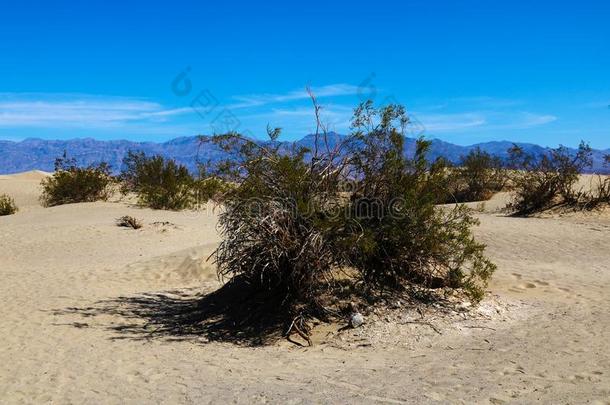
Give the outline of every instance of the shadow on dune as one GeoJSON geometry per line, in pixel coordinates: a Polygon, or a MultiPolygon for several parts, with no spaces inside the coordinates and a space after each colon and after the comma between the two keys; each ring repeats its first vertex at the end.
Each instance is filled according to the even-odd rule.
{"type": "MultiPolygon", "coordinates": [[[[121,339],[142,340],[161,339],[175,341],[191,340],[204,343],[213,341],[230,342],[237,344],[253,346],[265,344],[280,337],[286,317],[281,311],[281,300],[270,299],[269,295],[256,292],[244,281],[236,279],[210,294],[202,294],[189,290],[183,290],[154,293],[145,293],[139,296],[123,297],[96,302],[93,306],[79,308],[75,306],[53,312],[57,315],[78,315],[89,318],[98,317],[96,324],[116,333],[111,339],[121,339]],[[121,318],[104,324],[108,315],[121,318]]],[[[82,327],[82,321],[70,324],[82,327]]]]}

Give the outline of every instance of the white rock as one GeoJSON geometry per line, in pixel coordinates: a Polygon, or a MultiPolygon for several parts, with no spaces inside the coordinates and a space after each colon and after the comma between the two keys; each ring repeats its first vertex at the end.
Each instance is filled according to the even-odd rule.
{"type": "Polygon", "coordinates": [[[356,328],[360,326],[364,323],[364,319],[363,315],[358,312],[351,314],[350,322],[350,326],[354,328],[356,328]]]}

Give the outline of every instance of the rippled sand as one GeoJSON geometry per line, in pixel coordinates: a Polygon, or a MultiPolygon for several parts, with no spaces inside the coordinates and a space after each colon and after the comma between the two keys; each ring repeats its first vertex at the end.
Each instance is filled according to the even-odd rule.
{"type": "Polygon", "coordinates": [[[4,403],[343,403],[589,403],[610,404],[610,216],[608,212],[526,219],[510,218],[492,212],[507,196],[498,196],[486,205],[489,212],[480,213],[481,225],[475,232],[488,246],[488,254],[499,266],[482,307],[450,317],[436,317],[432,311],[423,318],[438,330],[423,323],[400,322],[401,316],[387,320],[370,317],[362,328],[344,333],[336,332],[340,325],[320,326],[315,335],[316,346],[301,348],[283,341],[267,347],[243,347],[231,343],[190,337],[146,335],[145,320],[124,309],[133,304],[128,298],[171,291],[178,296],[216,289],[219,285],[212,265],[205,260],[217,244],[216,217],[212,212],[180,213],[140,209],[123,202],[66,205],[47,209],[38,206],[38,183],[45,173],[0,176],[0,193],[12,193],[21,209],[17,215],[0,218],[0,400],[4,403]],[[113,221],[124,214],[142,219],[146,227],[136,231],[117,227],[113,221]]]}

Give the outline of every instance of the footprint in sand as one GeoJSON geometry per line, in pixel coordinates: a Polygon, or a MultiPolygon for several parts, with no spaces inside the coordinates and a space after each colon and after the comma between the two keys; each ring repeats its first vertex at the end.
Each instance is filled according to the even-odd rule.
{"type": "Polygon", "coordinates": [[[582,382],[586,381],[591,382],[600,382],[601,380],[599,377],[599,375],[595,375],[587,373],[579,373],[581,374],[576,374],[572,376],[568,377],[569,380],[575,382],[582,382]]]}
{"type": "Polygon", "coordinates": [[[538,287],[536,285],[536,284],[529,282],[527,283],[525,283],[519,286],[522,288],[526,288],[530,289],[538,287]]]}

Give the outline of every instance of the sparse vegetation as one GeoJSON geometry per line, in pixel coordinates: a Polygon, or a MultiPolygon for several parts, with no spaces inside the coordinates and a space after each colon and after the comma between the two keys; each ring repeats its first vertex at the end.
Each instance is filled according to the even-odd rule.
{"type": "Polygon", "coordinates": [[[0,194],[0,216],[6,216],[15,214],[18,210],[18,208],[15,203],[14,199],[9,196],[5,194],[0,194]]]}
{"type": "Polygon", "coordinates": [[[186,167],[177,163],[171,159],[166,159],[159,155],[148,157],[144,153],[130,151],[124,159],[124,169],[121,174],[122,192],[137,192],[140,204],[155,209],[179,210],[191,207],[195,204],[195,196],[193,192],[195,181],[186,167]]]}
{"type": "Polygon", "coordinates": [[[118,218],[116,222],[118,227],[124,227],[131,228],[135,230],[139,229],[143,227],[143,223],[139,220],[134,217],[130,216],[124,216],[119,218],[118,218]]]}
{"type": "Polygon", "coordinates": [[[65,204],[83,202],[91,202],[108,199],[112,191],[112,184],[115,182],[110,174],[110,169],[109,165],[103,162],[96,165],[92,165],[82,168],[78,166],[76,160],[72,158],[68,158],[65,152],[63,156],[55,160],[55,171],[52,176],[42,180],[41,184],[43,189],[41,197],[41,202],[47,207],[65,204]]]}
{"type": "MultiPolygon", "coordinates": [[[[593,176],[590,186],[590,190],[586,191],[581,191],[576,195],[577,204],[580,208],[592,210],[604,205],[610,205],[610,176],[603,176],[598,174],[598,175],[593,176]]],[[[610,167],[610,155],[604,155],[604,166],[610,167]]]]}
{"type": "Polygon", "coordinates": [[[595,182],[592,186],[592,190],[586,193],[582,193],[579,201],[583,208],[588,209],[594,209],[603,205],[610,205],[610,177],[596,176],[595,182]]]}
{"type": "Polygon", "coordinates": [[[449,186],[450,194],[446,202],[460,202],[483,201],[487,200],[495,194],[503,189],[507,180],[507,175],[502,161],[499,157],[493,156],[477,147],[471,151],[468,155],[462,157],[459,166],[449,171],[449,186]]]}
{"type": "Polygon", "coordinates": [[[582,141],[576,154],[570,154],[568,149],[562,146],[540,156],[534,156],[525,152],[521,147],[515,146],[509,150],[511,165],[513,169],[511,178],[511,182],[514,189],[515,196],[513,202],[507,207],[516,214],[525,216],[540,212],[559,205],[576,206],[582,202],[583,193],[579,193],[574,187],[582,170],[591,165],[591,148],[582,141]]]}
{"type": "Polygon", "coordinates": [[[233,187],[231,183],[224,181],[219,177],[208,173],[209,169],[200,164],[198,179],[197,177],[193,184],[193,190],[197,203],[200,204],[210,201],[217,203],[222,202],[224,195],[233,187]]]}

